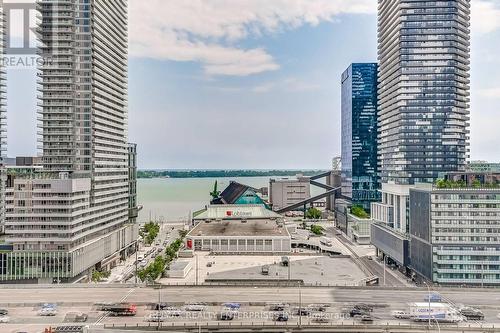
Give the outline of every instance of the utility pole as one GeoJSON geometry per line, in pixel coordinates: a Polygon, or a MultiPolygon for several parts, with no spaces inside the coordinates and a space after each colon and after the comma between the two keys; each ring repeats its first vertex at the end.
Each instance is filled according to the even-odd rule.
{"type": "Polygon", "coordinates": [[[290,261],[291,257],[288,261],[288,279],[290,283],[291,277],[291,259],[290,261]]]}
{"type": "Polygon", "coordinates": [[[139,283],[138,282],[138,240],[136,240],[135,245],[135,284],[139,283]]]}
{"type": "Polygon", "coordinates": [[[195,252],[195,262],[196,262],[195,266],[196,266],[195,268],[196,272],[195,277],[196,275],[196,280],[195,284],[198,285],[198,280],[199,282],[198,277],[199,271],[198,260],[198,256],[195,252]]]}

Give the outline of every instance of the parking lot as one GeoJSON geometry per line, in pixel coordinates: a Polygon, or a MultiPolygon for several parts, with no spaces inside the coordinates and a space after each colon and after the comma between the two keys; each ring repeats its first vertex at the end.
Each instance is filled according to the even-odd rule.
{"type": "Polygon", "coordinates": [[[191,260],[193,268],[185,278],[164,278],[159,281],[163,284],[186,284],[203,283],[208,279],[212,281],[239,280],[289,280],[303,280],[305,284],[320,285],[336,285],[341,286],[358,285],[361,280],[367,277],[350,258],[345,258],[322,256],[289,255],[291,264],[288,268],[280,264],[282,256],[216,256],[198,251],[197,256],[198,265],[195,258],[185,258],[181,260],[191,260]],[[262,275],[262,265],[269,265],[269,275],[262,275]]]}

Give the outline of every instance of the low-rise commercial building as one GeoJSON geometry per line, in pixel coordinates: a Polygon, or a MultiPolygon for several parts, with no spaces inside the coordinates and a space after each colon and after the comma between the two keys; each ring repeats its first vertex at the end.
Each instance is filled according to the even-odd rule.
{"type": "Polygon", "coordinates": [[[350,239],[358,244],[362,245],[366,245],[370,244],[371,234],[371,218],[361,218],[349,213],[348,216],[348,235],[350,239]]]}
{"type": "Polygon", "coordinates": [[[408,235],[409,225],[409,192],[413,185],[403,185],[382,183],[382,193],[381,202],[371,203],[371,215],[372,219],[371,230],[371,242],[376,248],[378,256],[388,257],[387,261],[404,268],[409,264],[409,239],[408,235]]]}
{"type": "Polygon", "coordinates": [[[167,272],[167,277],[172,278],[184,278],[188,275],[192,268],[192,262],[187,260],[177,260],[172,263],[171,263],[167,272]]]}
{"type": "Polygon", "coordinates": [[[281,216],[267,209],[261,205],[212,205],[192,219],[196,226],[186,235],[186,247],[195,251],[207,251],[225,253],[289,253],[291,249],[291,237],[284,224],[281,216]]]}
{"type": "Polygon", "coordinates": [[[440,188],[430,185],[410,189],[410,247],[411,269],[420,277],[441,284],[455,284],[500,285],[500,187],[494,188],[440,188]]]}
{"type": "Polygon", "coordinates": [[[295,178],[270,179],[269,188],[269,198],[273,211],[278,211],[286,207],[293,205],[310,198],[311,197],[310,186],[310,179],[301,175],[297,175],[295,178]]]}

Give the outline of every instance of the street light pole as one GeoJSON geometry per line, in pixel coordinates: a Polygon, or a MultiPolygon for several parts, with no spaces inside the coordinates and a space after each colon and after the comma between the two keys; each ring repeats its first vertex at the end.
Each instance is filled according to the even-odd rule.
{"type": "Polygon", "coordinates": [[[431,324],[431,297],[430,288],[428,284],[424,281],[424,283],[426,286],[428,290],[428,326],[430,332],[431,324]]]}
{"type": "Polygon", "coordinates": [[[383,274],[384,286],[386,286],[386,256],[387,255],[383,254],[384,258],[383,256],[383,274]]]}
{"type": "Polygon", "coordinates": [[[161,315],[161,287],[160,285],[158,296],[158,319],[157,317],[158,323],[158,331],[160,327],[161,315]]]}
{"type": "Polygon", "coordinates": [[[300,281],[298,282],[299,298],[299,320],[298,318],[299,324],[299,328],[301,327],[302,321],[301,319],[302,315],[302,303],[301,286],[300,281]]]}
{"type": "Polygon", "coordinates": [[[481,266],[481,287],[484,288],[484,263],[482,263],[481,266]]]}
{"type": "Polygon", "coordinates": [[[135,284],[139,283],[138,282],[138,240],[136,240],[135,245],[135,284]]]}
{"type": "Polygon", "coordinates": [[[195,266],[196,266],[195,268],[196,272],[195,277],[196,275],[196,283],[194,284],[198,285],[198,272],[199,274],[198,270],[199,272],[198,261],[198,256],[195,252],[195,259],[196,263],[195,266]]]}

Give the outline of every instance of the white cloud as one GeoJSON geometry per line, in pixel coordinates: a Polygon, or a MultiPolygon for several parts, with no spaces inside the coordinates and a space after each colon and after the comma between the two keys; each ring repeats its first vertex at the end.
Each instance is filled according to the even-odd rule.
{"type": "Polygon", "coordinates": [[[248,75],[279,69],[279,63],[263,48],[242,49],[237,43],[243,39],[295,28],[305,25],[316,25],[325,21],[334,21],[336,16],[345,13],[363,14],[376,12],[376,1],[372,0],[146,0],[130,0],[130,35],[132,56],[179,61],[199,61],[208,75],[248,75]]]}
{"type": "Polygon", "coordinates": [[[321,89],[321,85],[313,83],[306,82],[293,77],[291,78],[287,78],[283,80],[277,81],[267,82],[253,87],[252,91],[256,93],[268,93],[274,90],[279,90],[291,92],[298,92],[313,91],[321,89]]]}
{"type": "Polygon", "coordinates": [[[498,1],[486,0],[472,0],[471,4],[472,18],[472,31],[476,33],[483,34],[489,33],[494,31],[500,28],[500,6],[498,5],[498,1]]]}

